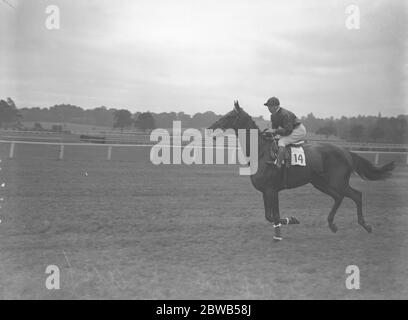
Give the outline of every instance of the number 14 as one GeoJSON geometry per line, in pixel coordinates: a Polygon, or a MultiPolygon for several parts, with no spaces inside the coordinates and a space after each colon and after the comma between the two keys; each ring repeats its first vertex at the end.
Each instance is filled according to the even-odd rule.
{"type": "Polygon", "coordinates": [[[296,163],[300,162],[301,163],[305,162],[304,161],[303,155],[301,154],[294,154],[295,162],[296,163]]]}

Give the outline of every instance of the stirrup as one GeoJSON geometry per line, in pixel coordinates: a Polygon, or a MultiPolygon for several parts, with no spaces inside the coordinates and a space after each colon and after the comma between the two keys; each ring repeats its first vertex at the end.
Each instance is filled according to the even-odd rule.
{"type": "Polygon", "coordinates": [[[281,161],[280,166],[278,166],[277,162],[278,164],[278,159],[276,159],[275,164],[279,170],[280,169],[283,168],[285,165],[285,160],[281,161]]]}

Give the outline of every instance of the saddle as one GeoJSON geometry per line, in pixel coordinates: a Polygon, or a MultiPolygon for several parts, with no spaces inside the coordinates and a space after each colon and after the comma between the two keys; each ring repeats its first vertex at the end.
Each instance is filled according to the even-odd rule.
{"type": "MultiPolygon", "coordinates": [[[[283,162],[283,167],[288,168],[293,165],[299,165],[304,166],[305,164],[303,145],[308,142],[306,140],[302,140],[295,143],[290,144],[286,145],[284,157],[283,162]],[[300,157],[297,155],[301,154],[300,157]],[[297,148],[299,151],[297,152],[297,148]]],[[[272,142],[277,144],[278,139],[272,134],[268,132],[263,132],[263,137],[272,142]]],[[[277,158],[277,152],[271,148],[271,154],[272,158],[277,158]]]]}

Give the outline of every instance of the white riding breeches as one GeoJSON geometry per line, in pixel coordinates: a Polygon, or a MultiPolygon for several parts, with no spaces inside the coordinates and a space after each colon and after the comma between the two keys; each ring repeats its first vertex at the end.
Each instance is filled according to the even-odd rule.
{"type": "Polygon", "coordinates": [[[304,139],[306,135],[306,130],[303,124],[301,124],[296,128],[294,129],[290,135],[281,137],[278,142],[278,146],[280,147],[284,147],[287,145],[291,144],[296,143],[304,139]]]}

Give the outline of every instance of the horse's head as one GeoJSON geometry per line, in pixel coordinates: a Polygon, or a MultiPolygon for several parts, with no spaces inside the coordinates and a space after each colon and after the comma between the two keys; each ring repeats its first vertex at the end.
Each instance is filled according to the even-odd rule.
{"type": "Polygon", "coordinates": [[[223,130],[232,129],[237,133],[239,129],[259,129],[255,123],[249,115],[249,114],[244,111],[239,105],[238,101],[234,101],[234,109],[222,117],[209,127],[208,129],[214,130],[219,129],[223,130]]]}

